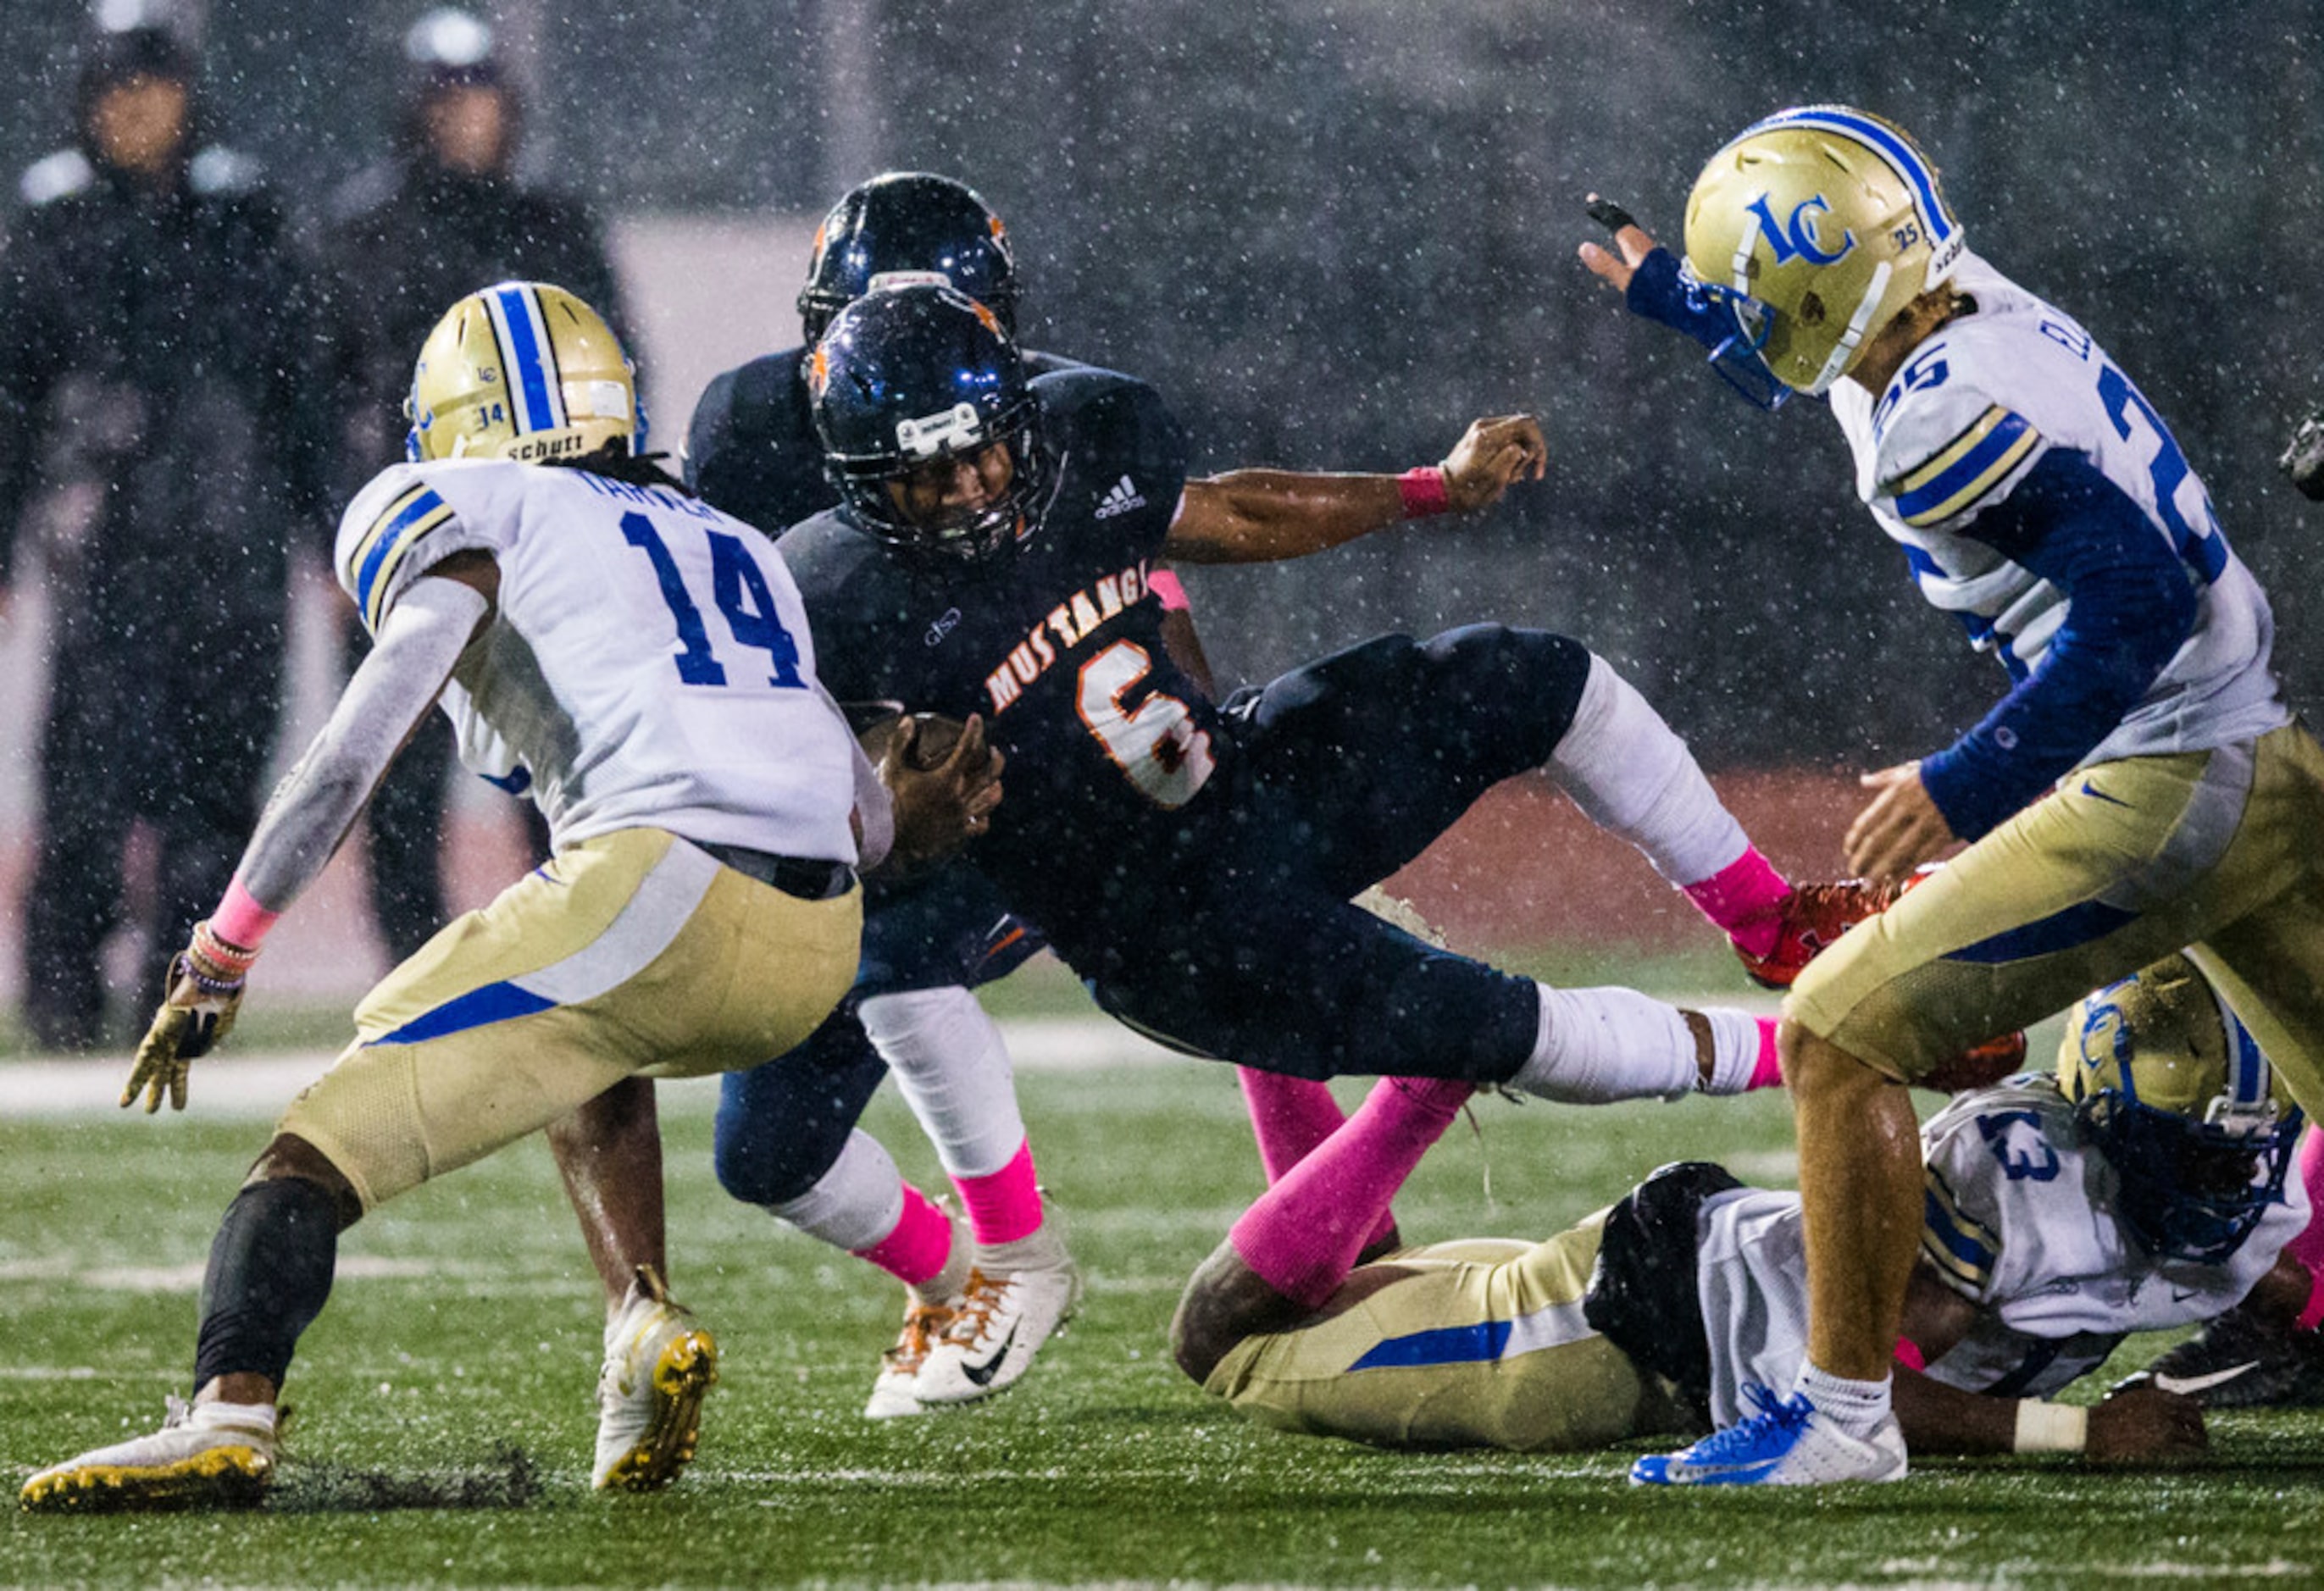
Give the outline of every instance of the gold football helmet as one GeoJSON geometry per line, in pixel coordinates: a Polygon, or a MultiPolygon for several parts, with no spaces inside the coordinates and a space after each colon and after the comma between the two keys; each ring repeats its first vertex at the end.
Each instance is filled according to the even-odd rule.
{"type": "Polygon", "coordinates": [[[2303,1115],[2284,1099],[2266,1058],[2209,981],[2184,956],[2173,956],[2084,998],[2069,1015],[2057,1063],[2058,1085],[2121,1179],[2117,1212],[2149,1252],[2162,1257],[2215,1262],[2232,1255],[2271,1205],[2278,1201],[2303,1115]]]}
{"type": "Polygon", "coordinates": [[[405,412],[411,424],[405,452],[413,462],[490,456],[533,463],[577,458],[618,441],[635,454],[643,441],[633,368],[613,334],[597,312],[567,290],[545,283],[509,280],[461,299],[437,326],[421,349],[405,412]]]}
{"type": "Polygon", "coordinates": [[[1686,271],[1736,316],[1736,335],[1713,355],[1721,371],[1755,399],[1775,408],[1790,390],[1820,395],[1851,368],[1869,341],[1915,298],[1949,277],[1963,253],[1964,235],[1944,200],[1935,169],[1900,130],[1877,116],[1842,106],[1789,108],[1752,125],[1712,157],[1691,192],[1684,225],[1686,271]]]}

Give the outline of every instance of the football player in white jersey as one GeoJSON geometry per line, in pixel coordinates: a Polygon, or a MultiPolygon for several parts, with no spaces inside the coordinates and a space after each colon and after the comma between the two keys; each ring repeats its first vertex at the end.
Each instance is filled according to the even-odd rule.
{"type": "Polygon", "coordinates": [[[1912,1266],[1921,1178],[1905,1088],[1939,1053],[2052,1013],[2085,990],[2188,945],[2307,1107],[2324,1100],[2324,750],[2292,719],[2270,668],[2271,614],[2262,589],[2228,546],[2202,484],[2153,406],[2082,326],[1969,253],[1929,161],[1900,130],[1862,111],[1827,106],[1784,110],[1754,125],[1713,155],[1689,198],[1683,265],[1615,208],[1592,207],[1615,229],[1616,252],[1585,244],[1582,262],[1642,313],[1699,336],[1722,371],[1769,407],[1794,392],[1826,396],[1856,458],[1856,488],[1883,533],[1903,546],[1922,593],[2006,667],[2012,688],[1980,722],[1944,750],[1864,777],[1874,795],[1844,837],[1850,869],[1889,878],[1968,841],[1950,867],[1810,967],[1785,1002],[1784,1061],[1798,1120],[1812,1302],[1811,1353],[1784,1412],[1745,1422],[1752,1437],[1677,1457],[1651,1477],[1677,1484],[1798,1484],[1903,1476],[1906,1448],[1891,1412],[1887,1361],[1912,1266]]]}
{"type": "MultiPolygon", "coordinates": [[[[224,1219],[208,1261],[191,1406],[175,1401],[162,1430],[42,1471],[23,1490],[26,1508],[134,1507],[244,1501],[264,1488],[274,1468],[277,1398],[298,1338],[326,1302],[339,1231],[381,1203],[541,1127],[630,1075],[692,1075],[752,1066],[802,1039],[845,992],[855,969],[861,905],[853,868],[887,850],[892,810],[838,710],[822,690],[797,587],[755,531],[706,507],[637,457],[634,380],[618,343],[594,309],[556,287],[512,281],[462,299],[430,335],[414,377],[412,463],[386,470],[347,509],[337,540],[337,572],[376,642],[312,747],[269,805],[223,900],[181,954],[121,1102],[184,1107],[189,1063],[226,1033],[267,931],[324,866],[409,733],[440,696],[472,768],[529,786],[555,838],[552,860],[438,935],[359,1005],[356,1040],[290,1107],[224,1219]]],[[[646,1269],[609,1328],[596,1484],[638,1490],[662,1484],[691,1456],[701,1395],[715,1375],[715,1346],[646,1269]]],[[[659,1220],[659,1182],[624,1191],[659,1220]]]]}
{"type": "MultiPolygon", "coordinates": [[[[1475,1239],[1404,1249],[1351,1269],[1356,1242],[1459,1106],[1459,1089],[1417,1080],[1382,1083],[1353,1120],[1259,1200],[1189,1285],[1173,1326],[1174,1349],[1186,1373],[1250,1417],[1280,1429],[1394,1446],[1580,1449],[1779,1408],[1806,1350],[1805,1254],[1798,1195],[1755,1190],[1702,1162],[1665,1167],[1615,1205],[1541,1244],[1475,1239]],[[1257,1260],[1270,1226],[1307,1237],[1308,1269],[1265,1276],[1257,1260]],[[1388,1170],[1368,1151],[1394,1147],[1388,1170]]],[[[2279,1103],[2267,1062],[2209,985],[2181,957],[2087,998],[2070,1020],[2053,1076],[2027,1075],[1960,1095],[1922,1130],[1925,1207],[1899,1344],[1898,1415],[1914,1450],[1982,1453],[2071,1451],[2097,1459],[2168,1459],[2204,1446],[2200,1402],[2148,1380],[2089,1408],[2049,1400],[2102,1363],[2127,1333],[2180,1328],[2219,1314],[2268,1276],[2309,1212],[2304,1191],[2284,1177],[2301,1116],[2279,1103]]]]}

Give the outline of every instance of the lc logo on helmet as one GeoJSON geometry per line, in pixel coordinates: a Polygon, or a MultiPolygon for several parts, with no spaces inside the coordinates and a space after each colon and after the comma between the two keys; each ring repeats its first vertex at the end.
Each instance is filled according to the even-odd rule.
{"type": "Polygon", "coordinates": [[[1780,266],[1803,258],[1814,267],[1829,266],[1844,258],[1857,245],[1853,231],[1844,231],[1836,249],[1826,251],[1821,244],[1819,218],[1830,211],[1830,203],[1821,193],[1796,205],[1784,223],[1777,224],[1769,207],[1769,196],[1764,193],[1747,208],[1757,218],[1761,234],[1767,238],[1775,253],[1774,263],[1780,266]]]}

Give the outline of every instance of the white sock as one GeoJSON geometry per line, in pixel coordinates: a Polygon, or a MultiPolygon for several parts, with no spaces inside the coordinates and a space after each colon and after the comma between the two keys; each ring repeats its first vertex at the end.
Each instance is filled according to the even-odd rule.
{"type": "Polygon", "coordinates": [[[904,1212],[904,1185],[891,1156],[877,1140],[859,1128],[853,1131],[835,1163],[812,1188],[799,1197],[769,1207],[774,1215],[812,1236],[850,1252],[872,1247],[894,1231],[904,1212]]]}
{"type": "Polygon", "coordinates": [[[1591,671],[1572,723],[1546,769],[1593,823],[1637,847],[1668,882],[1682,887],[1711,878],[1742,855],[1748,842],[1740,824],[1724,806],[1683,741],[1635,688],[1605,660],[1593,655],[1591,671]]]}
{"type": "Polygon", "coordinates": [[[1806,1395],[1821,1414],[1843,1431],[1858,1438],[1869,1438],[1891,1418],[1891,1378],[1885,1377],[1876,1381],[1858,1381],[1832,1375],[1804,1359],[1794,1390],[1806,1395]]]}
{"type": "Polygon", "coordinates": [[[859,1013],[866,1032],[890,1067],[903,1096],[936,1147],[946,1173],[956,1179],[989,1176],[1007,1167],[1027,1139],[1026,1129],[1015,1098],[1011,1062],[997,1025],[966,988],[949,987],[881,995],[862,1001],[859,1013]]]}
{"type": "Polygon", "coordinates": [[[1567,1103],[1595,1103],[1641,1098],[1676,1099],[1695,1090],[1700,1075],[1694,1035],[1677,1008],[1629,989],[1608,988],[1567,990],[1537,984],[1542,1014],[1533,1053],[1509,1081],[1521,1091],[1567,1103]]]}
{"type": "Polygon", "coordinates": [[[214,1399],[192,1405],[190,1423],[202,1429],[236,1430],[257,1430],[272,1436],[276,1429],[278,1415],[276,1405],[268,1403],[240,1403],[214,1399]]]}
{"type": "Polygon", "coordinates": [[[1758,1018],[1737,1008],[1703,1007],[1695,1009],[1711,1025],[1713,1047],[1711,1077],[1701,1090],[1711,1095],[1735,1095],[1747,1091],[1756,1072],[1762,1043],[1758,1018]]]}

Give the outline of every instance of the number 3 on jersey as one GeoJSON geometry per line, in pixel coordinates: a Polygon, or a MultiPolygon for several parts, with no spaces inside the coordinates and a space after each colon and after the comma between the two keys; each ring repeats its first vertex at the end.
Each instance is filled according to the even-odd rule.
{"type": "Polygon", "coordinates": [[[1182,807],[1202,788],[1216,765],[1208,735],[1194,724],[1185,702],[1157,690],[1132,709],[1125,708],[1123,696],[1151,670],[1152,656],[1136,643],[1121,639],[1104,648],[1084,665],[1079,674],[1077,708],[1084,722],[1137,788],[1166,809],[1182,807]]]}
{"type": "MultiPolygon", "coordinates": [[[[712,558],[714,598],[737,645],[768,652],[771,672],[768,684],[780,688],[805,688],[798,668],[798,645],[780,621],[777,604],[764,575],[737,537],[711,529],[706,534],[712,558]]],[[[713,650],[705,621],[654,522],[645,513],[624,513],[620,524],[625,540],[648,555],[677,629],[681,648],[673,659],[683,684],[721,687],[728,684],[726,669],[713,650]]]]}

